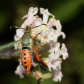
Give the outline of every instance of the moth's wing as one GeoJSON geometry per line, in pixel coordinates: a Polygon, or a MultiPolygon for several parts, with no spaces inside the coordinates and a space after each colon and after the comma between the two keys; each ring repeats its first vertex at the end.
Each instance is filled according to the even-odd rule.
{"type": "Polygon", "coordinates": [[[21,41],[14,41],[16,42],[12,42],[5,45],[0,46],[0,59],[9,59],[15,57],[20,56],[21,49],[20,42],[21,41]],[[15,49],[15,46],[19,46],[19,48],[15,49]]]}
{"type": "Polygon", "coordinates": [[[35,39],[34,41],[34,45],[37,47],[38,51],[39,54],[43,54],[47,52],[48,52],[49,48],[50,50],[50,45],[48,45],[52,42],[48,43],[47,43],[43,45],[42,46],[39,40],[35,39]]]}
{"type": "Polygon", "coordinates": [[[39,46],[38,52],[39,54],[43,54],[47,52],[48,52],[49,48],[50,50],[50,45],[48,44],[44,44],[43,46],[42,44],[40,48],[39,46]]]}
{"type": "Polygon", "coordinates": [[[48,66],[47,65],[43,60],[43,59],[40,58],[44,56],[43,54],[45,53],[46,54],[45,57],[48,56],[49,52],[48,54],[48,49],[49,51],[50,47],[48,43],[43,45],[42,46],[38,40],[35,40],[34,43],[33,49],[34,47],[33,52],[33,59],[34,63],[39,63],[40,67],[44,70],[46,71],[49,70],[48,66]],[[43,55],[41,57],[38,55],[43,55]]]}

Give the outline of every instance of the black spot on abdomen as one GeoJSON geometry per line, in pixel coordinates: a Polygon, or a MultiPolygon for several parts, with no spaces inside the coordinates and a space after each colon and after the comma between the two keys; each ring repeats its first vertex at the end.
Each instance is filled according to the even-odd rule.
{"type": "Polygon", "coordinates": [[[24,57],[24,60],[26,60],[26,57],[24,57]]]}
{"type": "Polygon", "coordinates": [[[24,56],[26,56],[26,53],[24,53],[24,56]]]}

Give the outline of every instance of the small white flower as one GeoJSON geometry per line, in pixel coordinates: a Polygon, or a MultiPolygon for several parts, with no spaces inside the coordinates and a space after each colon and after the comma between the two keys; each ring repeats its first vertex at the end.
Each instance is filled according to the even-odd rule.
{"type": "Polygon", "coordinates": [[[48,36],[49,36],[49,32],[51,31],[47,31],[43,30],[41,34],[41,43],[44,44],[50,42],[48,36]]]}
{"type": "Polygon", "coordinates": [[[28,17],[30,18],[27,18],[21,26],[21,28],[26,28],[26,26],[28,26],[36,19],[32,17],[28,17]]]}
{"type": "Polygon", "coordinates": [[[36,18],[34,22],[31,24],[30,25],[31,28],[35,27],[42,24],[42,19],[40,18],[36,18]]]}
{"type": "Polygon", "coordinates": [[[14,39],[15,41],[20,40],[24,33],[24,29],[17,29],[16,32],[16,36],[15,34],[14,39]]]}
{"type": "MultiPolygon", "coordinates": [[[[48,61],[48,63],[47,63],[50,71],[52,70],[50,69],[57,70],[57,67],[61,67],[61,61],[58,59],[60,58],[56,59],[53,59],[48,61]]],[[[54,55],[54,57],[55,57],[55,56],[54,55]]]]}
{"type": "Polygon", "coordinates": [[[60,44],[61,43],[52,42],[51,47],[48,51],[51,53],[55,53],[54,52],[56,53],[58,50],[59,52],[60,44]]]}
{"type": "Polygon", "coordinates": [[[30,17],[32,17],[38,12],[38,8],[36,6],[35,8],[31,7],[30,7],[27,15],[25,15],[22,19],[30,17]]]}
{"type": "Polygon", "coordinates": [[[31,7],[28,12],[29,13],[22,18],[22,19],[27,18],[21,26],[21,28],[26,28],[26,26],[28,26],[34,21],[36,17],[34,15],[38,12],[38,8],[37,7],[35,8],[31,7]]]}
{"type": "Polygon", "coordinates": [[[15,34],[14,39],[15,41],[19,40],[21,37],[20,35],[20,37],[16,35],[15,34]]]}
{"type": "Polygon", "coordinates": [[[50,30],[49,36],[50,40],[56,43],[59,36],[59,35],[58,31],[53,29],[52,27],[50,30]]]}
{"type": "Polygon", "coordinates": [[[56,34],[58,35],[58,38],[61,34],[63,38],[64,40],[66,36],[65,36],[64,32],[61,32],[62,27],[60,22],[61,21],[57,20],[56,28],[57,28],[56,34]]]}
{"type": "Polygon", "coordinates": [[[26,72],[24,68],[21,64],[21,61],[17,68],[15,72],[15,74],[19,75],[21,77],[19,78],[24,78],[24,75],[22,74],[26,74],[26,72]]]}
{"type": "Polygon", "coordinates": [[[54,74],[53,81],[57,82],[58,80],[60,82],[63,76],[61,71],[58,69],[59,70],[55,70],[53,74],[54,74]]]}
{"type": "Polygon", "coordinates": [[[47,26],[49,29],[53,27],[54,26],[56,26],[56,22],[57,24],[56,19],[52,18],[51,17],[47,25],[47,26]]]}
{"type": "Polygon", "coordinates": [[[49,16],[53,16],[54,17],[54,15],[52,15],[52,14],[48,12],[48,9],[40,8],[41,15],[42,13],[43,15],[43,23],[47,24],[48,18],[49,16]]]}
{"type": "Polygon", "coordinates": [[[61,31],[62,28],[61,24],[59,20],[56,21],[56,26],[57,30],[61,31]]]}
{"type": "Polygon", "coordinates": [[[61,48],[60,55],[64,55],[63,56],[64,61],[67,57],[68,59],[68,54],[67,49],[64,43],[63,43],[61,48]]]}
{"type": "Polygon", "coordinates": [[[33,29],[31,29],[32,33],[32,36],[36,36],[37,34],[41,32],[41,26],[38,25],[41,25],[42,23],[42,22],[41,18],[36,18],[36,20],[29,26],[33,29]],[[39,26],[39,27],[37,27],[35,26],[39,26]],[[34,27],[35,27],[35,28],[34,29],[34,27]]]}
{"type": "Polygon", "coordinates": [[[57,41],[56,34],[55,35],[56,30],[52,29],[53,28],[49,29],[47,28],[46,30],[45,27],[43,31],[42,29],[41,39],[41,43],[49,43],[51,41],[55,42],[54,41],[56,42],[57,41]]]}

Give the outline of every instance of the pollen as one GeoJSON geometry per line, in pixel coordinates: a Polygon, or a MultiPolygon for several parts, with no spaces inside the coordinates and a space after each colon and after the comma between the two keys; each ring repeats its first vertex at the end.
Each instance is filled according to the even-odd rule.
{"type": "Polygon", "coordinates": [[[48,39],[46,36],[44,38],[45,40],[48,39]]]}

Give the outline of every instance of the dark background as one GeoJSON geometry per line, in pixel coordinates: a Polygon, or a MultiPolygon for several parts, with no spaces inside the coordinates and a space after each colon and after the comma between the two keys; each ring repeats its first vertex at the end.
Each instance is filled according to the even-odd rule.
{"type": "MultiPolygon", "coordinates": [[[[15,30],[15,29],[10,30],[10,26],[13,25],[21,26],[24,20],[21,19],[23,16],[27,14],[29,7],[38,7],[38,8],[42,7],[46,9],[47,8],[48,8],[49,12],[54,15],[57,20],[59,19],[62,25],[62,31],[66,34],[66,38],[64,41],[62,38],[62,40],[66,45],[68,50],[69,56],[69,58],[65,60],[63,60],[62,65],[62,69],[63,77],[61,82],[53,82],[53,80],[52,79],[48,79],[42,82],[42,84],[84,84],[84,0],[0,0],[0,45],[7,43],[8,43],[14,40],[15,30]]],[[[24,79],[20,79],[19,76],[15,75],[14,72],[19,63],[18,63],[16,59],[12,59],[8,60],[0,60],[0,84],[36,84],[37,81],[34,79],[36,78],[26,77],[26,75],[24,79]]]]}

